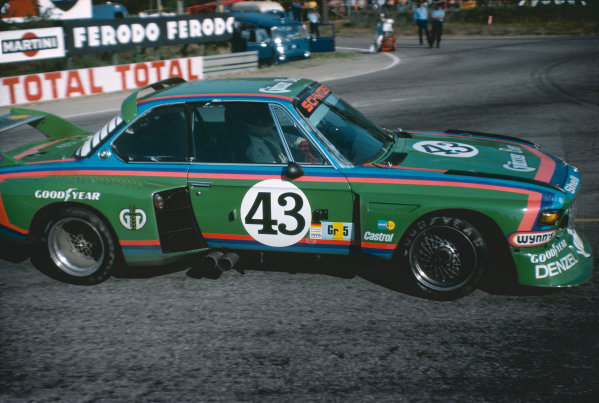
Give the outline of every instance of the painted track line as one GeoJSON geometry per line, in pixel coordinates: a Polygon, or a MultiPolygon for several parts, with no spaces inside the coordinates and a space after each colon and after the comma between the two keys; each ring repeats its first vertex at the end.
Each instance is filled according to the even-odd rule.
{"type": "MultiPolygon", "coordinates": [[[[326,79],[320,80],[326,82],[338,80],[343,79],[351,78],[374,73],[387,70],[392,68],[401,63],[401,59],[393,54],[385,52],[380,53],[391,59],[391,63],[383,67],[373,69],[362,72],[326,79]]],[[[336,49],[347,50],[363,53],[367,53],[370,54],[370,50],[366,49],[346,47],[336,47],[336,49]]]]}

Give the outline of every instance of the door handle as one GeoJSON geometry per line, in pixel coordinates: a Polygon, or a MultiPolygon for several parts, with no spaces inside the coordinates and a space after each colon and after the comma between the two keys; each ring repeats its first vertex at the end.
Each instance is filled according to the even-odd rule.
{"type": "Polygon", "coordinates": [[[212,183],[212,182],[191,181],[190,181],[189,180],[189,185],[193,187],[211,187],[212,183]]]}

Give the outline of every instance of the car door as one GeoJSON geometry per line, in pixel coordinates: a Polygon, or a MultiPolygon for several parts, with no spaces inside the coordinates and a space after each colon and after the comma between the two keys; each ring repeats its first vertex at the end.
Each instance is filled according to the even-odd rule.
{"type": "Polygon", "coordinates": [[[195,157],[189,171],[188,182],[195,216],[207,244],[213,247],[318,253],[349,253],[354,240],[353,201],[348,181],[330,165],[282,106],[260,102],[214,102],[191,105],[195,157]],[[297,177],[298,167],[303,173],[297,177]]]}
{"type": "Polygon", "coordinates": [[[110,203],[121,224],[116,229],[124,252],[131,261],[156,249],[156,253],[170,253],[198,249],[206,245],[201,238],[191,210],[187,184],[187,175],[190,164],[190,139],[187,108],[185,104],[157,106],[146,112],[120,133],[112,143],[111,148],[120,161],[118,172],[127,174],[118,177],[117,185],[127,192],[120,192],[117,199],[110,203]]]}

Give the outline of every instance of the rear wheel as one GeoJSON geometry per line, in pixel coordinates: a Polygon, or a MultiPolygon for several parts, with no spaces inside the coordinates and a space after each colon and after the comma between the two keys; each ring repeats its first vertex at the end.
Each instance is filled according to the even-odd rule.
{"type": "Polygon", "coordinates": [[[91,285],[99,283],[108,278],[116,260],[116,247],[112,235],[104,222],[92,212],[81,208],[70,208],[59,211],[47,223],[40,241],[36,244],[36,250],[32,257],[32,261],[39,270],[59,280],[75,284],[91,285]]]}
{"type": "Polygon", "coordinates": [[[410,227],[402,244],[401,254],[404,264],[408,266],[410,271],[410,276],[420,293],[429,298],[442,299],[454,299],[468,294],[474,290],[482,274],[487,255],[486,245],[478,230],[466,220],[457,217],[447,216],[432,216],[420,220],[410,227]]]}

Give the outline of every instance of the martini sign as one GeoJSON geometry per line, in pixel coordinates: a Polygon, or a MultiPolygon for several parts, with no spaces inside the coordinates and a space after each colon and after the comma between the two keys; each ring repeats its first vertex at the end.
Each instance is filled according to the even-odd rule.
{"type": "Polygon", "coordinates": [[[65,57],[65,53],[64,36],[62,27],[4,31],[0,32],[0,59],[2,63],[29,61],[41,59],[58,58],[65,57]]]}

